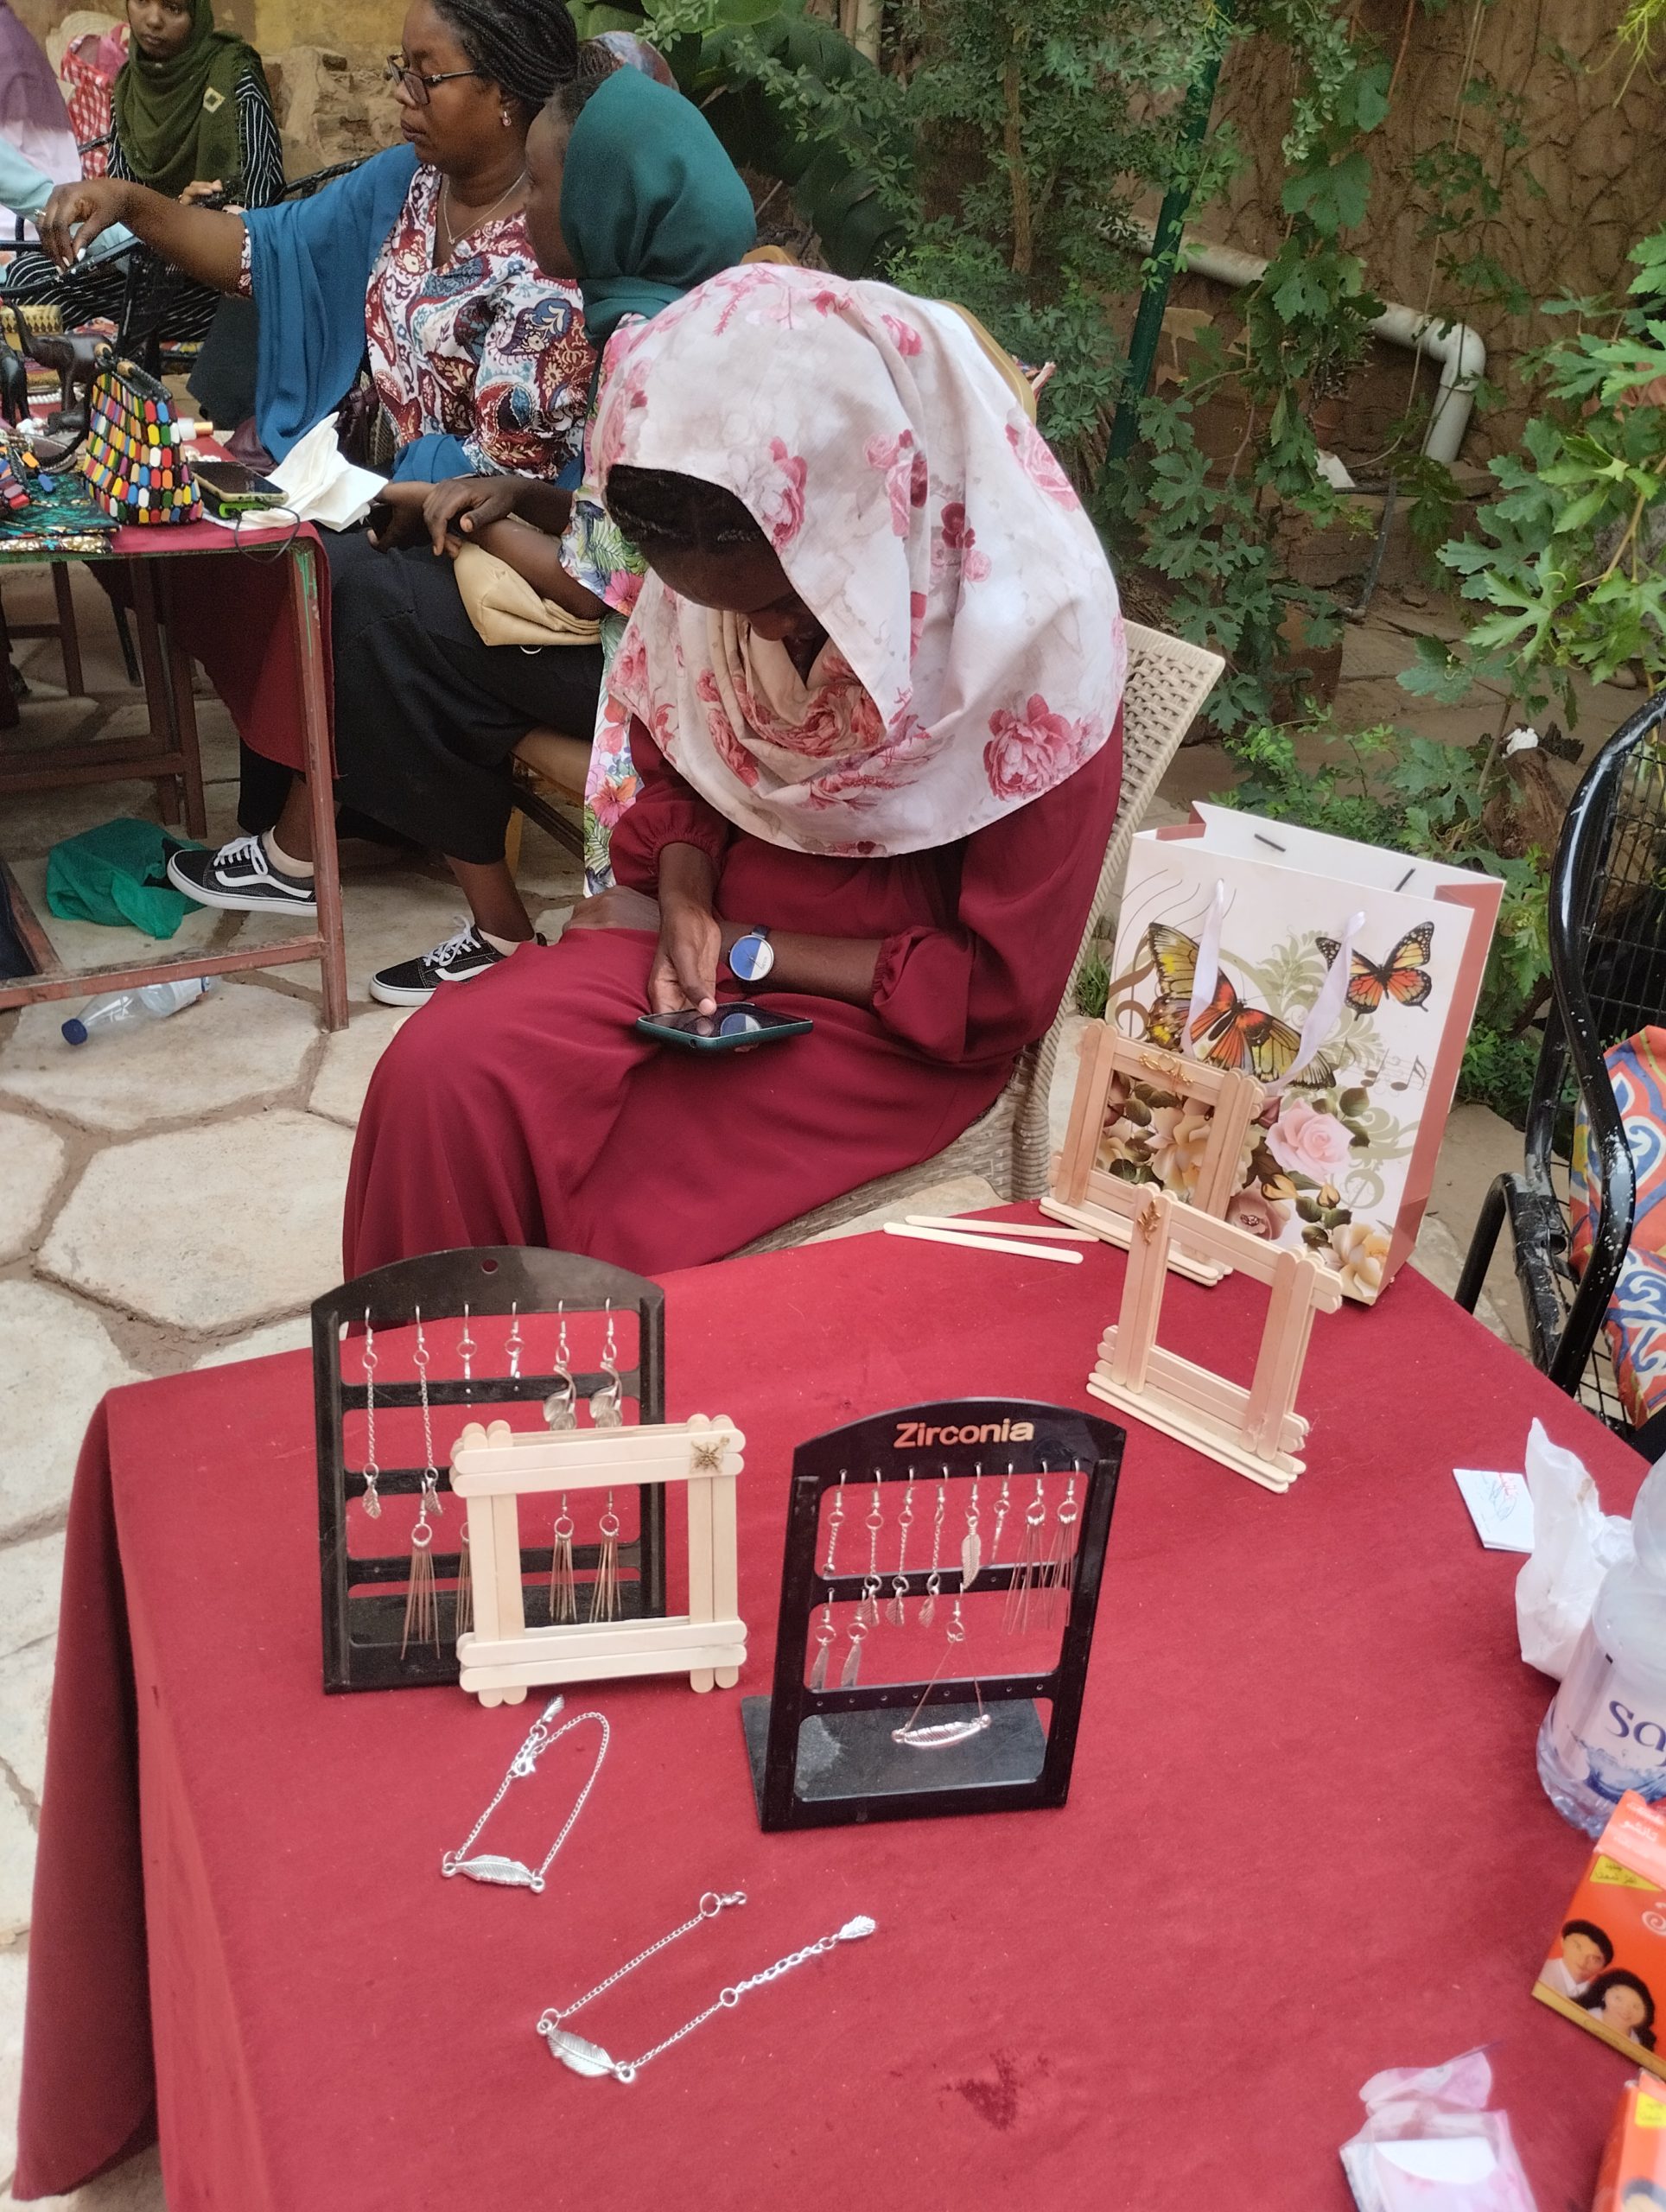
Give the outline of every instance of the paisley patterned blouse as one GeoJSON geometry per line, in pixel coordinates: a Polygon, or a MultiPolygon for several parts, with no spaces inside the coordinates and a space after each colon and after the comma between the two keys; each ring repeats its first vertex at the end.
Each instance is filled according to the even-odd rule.
{"type": "Polygon", "coordinates": [[[462,442],[479,471],[555,477],[580,445],[595,356],[585,333],[577,285],[541,276],[518,212],[490,222],[462,240],[444,269],[436,268],[436,212],[442,179],[435,169],[421,167],[371,275],[366,300],[366,332],[372,372],[398,446],[438,432],[462,442]]]}

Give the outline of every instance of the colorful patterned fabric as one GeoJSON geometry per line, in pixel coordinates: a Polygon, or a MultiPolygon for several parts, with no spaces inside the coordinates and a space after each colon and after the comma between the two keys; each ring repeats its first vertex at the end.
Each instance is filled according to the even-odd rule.
{"type": "Polygon", "coordinates": [[[1122,701],[1127,649],[1115,584],[1097,537],[1060,466],[963,320],[951,309],[882,284],[760,264],[717,275],[633,333],[604,391],[595,440],[600,481],[618,463],[686,473],[736,494],[767,536],[793,588],[828,632],[806,679],[783,643],[762,638],[743,620],[681,601],[655,575],[646,580],[610,680],[622,706],[641,718],[671,767],[728,820],[766,842],[810,853],[887,857],[957,843],[1061,785],[1110,741],[1122,701]]]}
{"type": "Polygon", "coordinates": [[[477,471],[555,477],[579,444],[595,356],[583,327],[577,286],[540,275],[519,213],[493,221],[460,242],[445,269],[436,269],[436,219],[442,181],[436,169],[418,168],[402,210],[372,268],[366,300],[366,333],[372,371],[398,448],[436,434],[460,441],[477,471]]]}
{"type": "MultiPolygon", "coordinates": [[[[128,56],[130,29],[124,20],[102,35],[88,33],[75,41],[63,54],[59,74],[66,92],[71,128],[79,144],[87,146],[109,136],[113,124],[113,85],[128,56]]],[[[111,149],[101,144],[80,156],[83,173],[89,177],[105,175],[111,149]]]]}
{"type": "MultiPolygon", "coordinates": [[[[1629,1420],[1637,1427],[1666,1407],[1666,1028],[1651,1027],[1608,1049],[1605,1057],[1636,1169],[1637,1196],[1630,1246],[1606,1320],[1621,1398],[1629,1420]]],[[[1576,1273],[1584,1271],[1594,1240],[1596,1206],[1588,1123],[1582,1109],[1576,1121],[1570,1185],[1571,1250],[1576,1273]]]]}

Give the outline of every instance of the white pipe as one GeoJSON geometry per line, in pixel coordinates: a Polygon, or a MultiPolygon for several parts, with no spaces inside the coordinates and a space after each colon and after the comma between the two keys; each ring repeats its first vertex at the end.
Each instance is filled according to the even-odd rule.
{"type": "MultiPolygon", "coordinates": [[[[1467,325],[1424,315],[1404,304],[1389,304],[1370,327],[1377,336],[1403,349],[1420,351],[1440,365],[1439,391],[1421,450],[1427,457],[1448,465],[1456,461],[1472,409],[1474,390],[1486,370],[1486,351],[1480,335],[1467,325]]],[[[1230,247],[1186,238],[1180,248],[1183,267],[1238,289],[1257,284],[1267,272],[1268,261],[1230,247]]]]}

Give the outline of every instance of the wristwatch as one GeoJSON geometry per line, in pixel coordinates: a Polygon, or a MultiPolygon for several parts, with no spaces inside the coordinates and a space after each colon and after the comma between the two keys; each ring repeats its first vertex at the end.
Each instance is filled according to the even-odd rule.
{"type": "Polygon", "coordinates": [[[727,957],[727,963],[732,974],[741,982],[749,984],[763,982],[774,966],[775,955],[768,928],[753,928],[735,941],[727,957]]]}

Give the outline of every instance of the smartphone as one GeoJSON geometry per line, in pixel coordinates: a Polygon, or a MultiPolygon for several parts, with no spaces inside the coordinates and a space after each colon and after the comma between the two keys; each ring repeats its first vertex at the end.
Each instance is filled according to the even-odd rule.
{"type": "Polygon", "coordinates": [[[218,515],[235,515],[283,505],[285,495],[275,483],[234,461],[203,459],[192,461],[193,473],[207,502],[218,515]]]}
{"type": "Polygon", "coordinates": [[[787,1017],[745,1001],[720,1004],[716,1014],[708,1015],[691,1011],[642,1016],[634,1023],[637,1030],[659,1042],[704,1052],[740,1049],[809,1033],[815,1026],[811,1019],[787,1017]]]}

